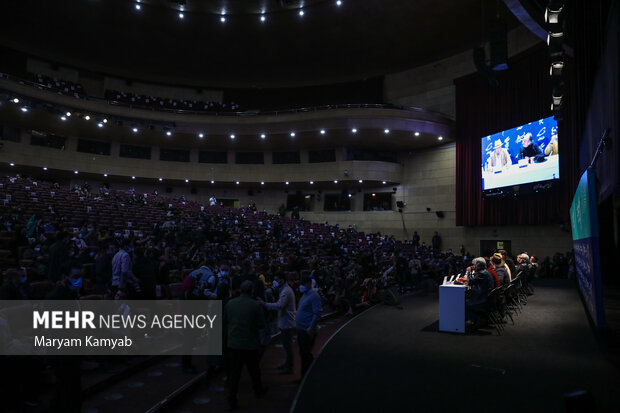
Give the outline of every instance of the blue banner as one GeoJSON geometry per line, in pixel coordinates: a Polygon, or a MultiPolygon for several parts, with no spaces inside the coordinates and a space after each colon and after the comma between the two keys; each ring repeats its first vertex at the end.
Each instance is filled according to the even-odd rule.
{"type": "Polygon", "coordinates": [[[593,168],[588,168],[581,178],[572,203],[570,211],[576,268],[579,286],[587,308],[597,328],[605,328],[605,322],[602,291],[599,241],[598,204],[597,199],[596,176],[593,168]]]}

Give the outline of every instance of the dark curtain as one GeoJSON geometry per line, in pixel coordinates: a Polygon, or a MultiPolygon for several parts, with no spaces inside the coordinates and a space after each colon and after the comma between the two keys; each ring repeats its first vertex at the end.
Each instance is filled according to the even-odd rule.
{"type": "Polygon", "coordinates": [[[498,85],[492,85],[484,75],[476,73],[455,80],[456,92],[456,136],[457,140],[456,181],[456,224],[463,226],[524,224],[522,225],[565,223],[569,221],[569,206],[576,186],[575,171],[578,167],[575,162],[576,134],[573,123],[560,121],[558,127],[559,142],[562,148],[560,155],[560,181],[550,192],[499,198],[482,198],[481,183],[481,155],[480,146],[482,137],[546,117],[551,115],[551,97],[552,87],[549,72],[550,63],[546,46],[542,44],[509,59],[509,70],[497,74],[498,85]]]}

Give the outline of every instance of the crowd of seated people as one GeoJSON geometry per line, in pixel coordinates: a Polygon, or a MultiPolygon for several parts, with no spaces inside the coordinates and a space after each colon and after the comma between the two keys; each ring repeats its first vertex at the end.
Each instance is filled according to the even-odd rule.
{"type": "Polygon", "coordinates": [[[29,80],[35,83],[38,88],[45,89],[67,96],[71,96],[77,98],[85,98],[87,95],[81,84],[58,78],[59,77],[49,77],[39,73],[35,75],[33,73],[28,80],[29,80]]]}
{"type": "Polygon", "coordinates": [[[183,110],[201,112],[236,112],[243,111],[239,104],[232,102],[198,101],[194,100],[175,99],[149,96],[113,90],[107,90],[105,96],[108,100],[138,107],[145,107],[157,109],[183,110]]]}

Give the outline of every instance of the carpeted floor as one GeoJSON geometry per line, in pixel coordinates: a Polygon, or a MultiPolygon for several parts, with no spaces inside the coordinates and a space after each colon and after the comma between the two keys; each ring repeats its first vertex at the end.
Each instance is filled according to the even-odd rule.
{"type": "Polygon", "coordinates": [[[536,292],[513,325],[508,323],[502,337],[490,330],[464,335],[437,332],[438,308],[438,295],[418,295],[403,299],[403,309],[381,306],[371,309],[350,323],[332,339],[316,360],[293,406],[294,412],[346,412],[477,411],[553,412],[565,410],[563,394],[579,390],[590,390],[593,394],[599,411],[617,411],[620,407],[620,373],[602,353],[592,332],[576,289],[570,281],[546,280],[537,282],[536,292]]]}

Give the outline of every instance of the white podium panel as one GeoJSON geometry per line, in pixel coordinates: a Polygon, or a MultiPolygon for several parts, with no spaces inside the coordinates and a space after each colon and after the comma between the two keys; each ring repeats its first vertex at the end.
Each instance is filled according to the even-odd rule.
{"type": "Polygon", "coordinates": [[[463,285],[441,285],[439,288],[439,330],[449,332],[465,333],[465,292],[467,287],[463,285]]]}

